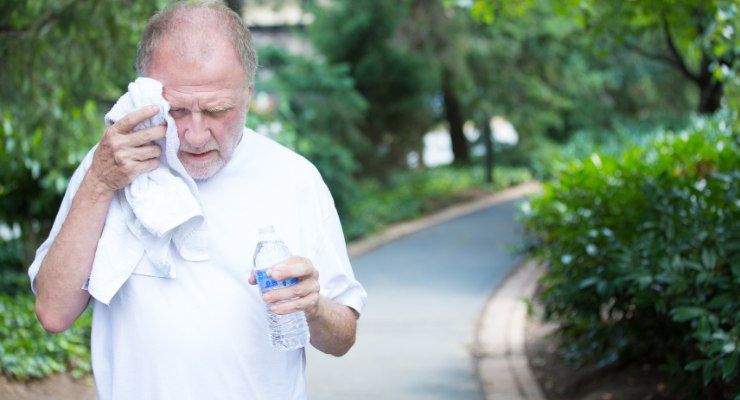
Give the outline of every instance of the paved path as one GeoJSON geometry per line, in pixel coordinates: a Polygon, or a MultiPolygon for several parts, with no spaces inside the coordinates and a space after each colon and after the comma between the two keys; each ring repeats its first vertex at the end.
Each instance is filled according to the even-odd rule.
{"type": "Polygon", "coordinates": [[[514,219],[518,201],[509,201],[429,228],[380,247],[352,260],[355,273],[369,293],[368,304],[360,320],[357,343],[348,355],[338,359],[322,354],[311,348],[307,353],[308,363],[307,374],[309,398],[315,400],[353,399],[357,400],[434,399],[481,399],[482,390],[475,376],[472,349],[477,319],[491,292],[523,258],[510,252],[510,247],[520,241],[520,230],[514,219]]]}

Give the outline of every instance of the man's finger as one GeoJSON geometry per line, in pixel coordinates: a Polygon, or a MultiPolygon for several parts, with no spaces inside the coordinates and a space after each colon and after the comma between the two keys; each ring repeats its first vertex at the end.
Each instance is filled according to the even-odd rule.
{"type": "Polygon", "coordinates": [[[254,270],[251,270],[249,279],[248,280],[249,284],[254,285],[258,284],[257,283],[255,277],[254,270]]]}
{"type": "Polygon", "coordinates": [[[153,126],[148,128],[147,128],[134,132],[127,136],[127,138],[131,146],[142,146],[154,141],[165,137],[166,133],[166,126],[153,126]]]}
{"type": "Polygon", "coordinates": [[[283,315],[292,313],[298,311],[304,311],[310,309],[318,300],[319,293],[313,293],[308,296],[289,301],[284,302],[277,304],[272,305],[270,308],[272,312],[283,315]]]}
{"type": "Polygon", "coordinates": [[[131,132],[136,125],[155,115],[159,112],[159,106],[153,105],[149,105],[133,111],[129,113],[112,125],[112,126],[118,133],[127,134],[131,132]]]}
{"type": "Polygon", "coordinates": [[[304,262],[299,263],[287,264],[282,263],[270,268],[269,274],[272,279],[277,280],[284,280],[292,278],[300,278],[310,276],[312,275],[315,269],[313,266],[304,262]]]}
{"type": "Polygon", "coordinates": [[[138,161],[143,161],[159,157],[161,153],[161,147],[155,144],[153,145],[146,145],[135,148],[131,150],[132,158],[138,161]]]}
{"type": "Polygon", "coordinates": [[[263,294],[263,300],[268,303],[272,303],[280,301],[303,297],[304,297],[314,292],[319,292],[319,285],[317,281],[313,280],[305,280],[286,288],[277,289],[271,290],[263,294]]]}
{"type": "Polygon", "coordinates": [[[156,169],[159,165],[158,159],[149,159],[151,160],[143,161],[138,163],[135,169],[135,176],[137,176],[141,174],[146,172],[150,172],[156,169]]]}

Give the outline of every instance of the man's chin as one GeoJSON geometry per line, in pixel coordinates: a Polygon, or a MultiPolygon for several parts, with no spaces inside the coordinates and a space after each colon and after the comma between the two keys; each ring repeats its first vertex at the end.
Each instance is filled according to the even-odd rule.
{"type": "Polygon", "coordinates": [[[190,176],[190,177],[196,181],[203,181],[208,179],[215,175],[223,166],[224,164],[220,159],[215,162],[210,162],[205,165],[193,165],[189,163],[182,163],[186,171],[190,176]]]}

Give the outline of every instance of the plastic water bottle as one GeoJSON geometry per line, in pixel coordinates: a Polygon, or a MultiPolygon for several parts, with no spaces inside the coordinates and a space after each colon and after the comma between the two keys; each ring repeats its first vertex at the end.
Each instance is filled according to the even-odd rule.
{"type": "MultiPolygon", "coordinates": [[[[268,268],[290,257],[291,253],[285,244],[276,234],[272,225],[258,229],[258,242],[254,256],[254,275],[261,292],[292,286],[298,283],[297,277],[281,281],[276,281],[270,278],[267,273],[268,268]]],[[[270,309],[271,304],[266,304],[266,308],[269,325],[271,343],[275,349],[285,351],[298,349],[306,346],[308,342],[308,328],[304,312],[300,311],[289,314],[281,315],[273,313],[270,309]]]]}

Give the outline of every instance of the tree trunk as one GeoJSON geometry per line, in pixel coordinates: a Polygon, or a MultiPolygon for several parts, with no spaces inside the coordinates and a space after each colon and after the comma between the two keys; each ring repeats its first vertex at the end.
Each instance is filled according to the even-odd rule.
{"type": "MultiPolygon", "coordinates": [[[[712,114],[720,108],[722,99],[724,92],[724,83],[714,79],[712,71],[712,63],[711,50],[703,50],[699,70],[695,73],[690,70],[683,56],[677,47],[674,40],[667,20],[664,15],[663,20],[663,32],[666,44],[670,53],[668,64],[677,69],[687,78],[697,84],[700,94],[698,112],[702,114],[712,114]]],[[[695,20],[697,24],[696,30],[702,37],[708,28],[706,24],[706,15],[701,14],[697,14],[695,20]]],[[[730,55],[728,60],[717,60],[731,68],[734,61],[734,55],[730,55]]],[[[660,57],[665,62],[666,58],[660,57]]]]}
{"type": "Polygon", "coordinates": [[[708,57],[706,55],[702,57],[700,74],[696,82],[699,88],[700,94],[699,101],[698,112],[702,114],[712,114],[720,108],[724,90],[724,86],[722,82],[720,82],[713,78],[708,57]]]}
{"type": "Polygon", "coordinates": [[[442,83],[443,97],[445,113],[445,118],[448,123],[450,136],[455,164],[463,164],[469,162],[469,152],[467,140],[463,131],[463,120],[461,111],[460,102],[454,90],[452,83],[452,75],[446,68],[443,72],[442,83]]]}
{"type": "Polygon", "coordinates": [[[698,111],[702,114],[712,114],[720,108],[723,95],[723,83],[712,81],[708,84],[700,84],[700,99],[698,111]]]}
{"type": "Polygon", "coordinates": [[[418,159],[418,168],[421,170],[425,170],[427,169],[425,157],[424,159],[424,150],[425,146],[424,141],[425,132],[421,132],[421,140],[419,140],[417,145],[418,159]]]}

